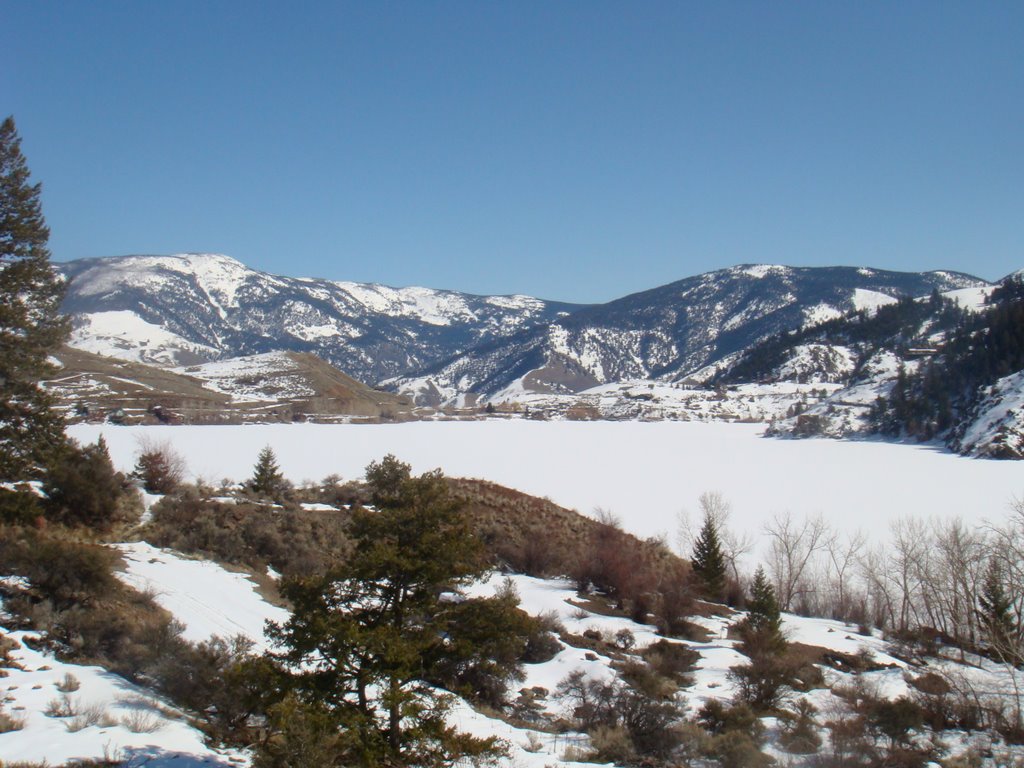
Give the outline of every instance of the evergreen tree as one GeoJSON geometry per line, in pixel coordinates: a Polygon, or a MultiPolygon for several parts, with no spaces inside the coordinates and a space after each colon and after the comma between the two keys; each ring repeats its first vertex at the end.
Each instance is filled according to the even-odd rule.
{"type": "Polygon", "coordinates": [[[0,482],[38,477],[65,441],[63,420],[52,406],[52,400],[38,382],[53,370],[47,359],[66,339],[70,327],[59,311],[64,288],[49,263],[50,254],[47,245],[49,234],[42,215],[39,184],[29,184],[29,169],[22,154],[13,118],[7,117],[0,126],[0,482]]]}
{"type": "Polygon", "coordinates": [[[997,559],[993,558],[989,562],[979,599],[979,617],[988,642],[995,652],[1003,656],[1013,651],[1017,634],[1011,599],[1005,590],[1002,570],[997,559]]]}
{"type": "Polygon", "coordinates": [[[737,683],[737,698],[759,711],[767,711],[779,705],[784,686],[792,684],[793,672],[785,657],[786,643],[781,630],[781,615],[774,589],[761,567],[757,568],[751,588],[751,594],[747,605],[748,615],[738,626],[742,642],[739,649],[750,658],[750,663],[733,667],[728,675],[737,683]]]}
{"type": "Polygon", "coordinates": [[[726,562],[722,551],[716,523],[711,514],[706,512],[701,530],[694,544],[691,560],[692,569],[701,582],[705,596],[712,600],[720,600],[724,597],[726,585],[726,562]]]}
{"type": "Polygon", "coordinates": [[[126,494],[128,485],[124,476],[114,468],[106,443],[101,435],[96,443],[80,447],[72,443],[65,448],[53,462],[42,484],[47,496],[46,507],[51,517],[67,525],[81,525],[100,530],[108,530],[118,522],[124,522],[137,512],[131,505],[134,497],[126,494]]]}
{"type": "Polygon", "coordinates": [[[286,487],[286,481],[278,466],[275,453],[269,445],[263,448],[258,455],[253,476],[248,482],[248,486],[254,493],[272,498],[279,497],[286,487]]]}
{"type": "Polygon", "coordinates": [[[369,466],[366,473],[376,510],[356,509],[349,530],[354,546],[350,558],[321,577],[284,582],[281,590],[294,607],[291,619],[271,631],[281,651],[275,656],[289,675],[281,694],[293,693],[305,707],[315,707],[329,718],[338,736],[330,760],[346,765],[448,765],[460,758],[493,754],[497,748],[494,739],[477,739],[457,732],[445,719],[446,699],[424,680],[477,684],[482,679],[513,676],[507,639],[522,630],[524,617],[505,595],[489,599],[459,599],[452,596],[486,571],[482,547],[473,536],[441,473],[435,472],[412,478],[409,466],[389,457],[369,466]],[[481,648],[492,648],[496,654],[481,658],[481,648]]]}
{"type": "Polygon", "coordinates": [[[786,643],[781,630],[782,624],[780,608],[772,585],[766,576],[763,569],[759,565],[751,586],[751,594],[747,605],[748,615],[741,628],[745,646],[751,653],[779,653],[785,649],[786,643]]]}

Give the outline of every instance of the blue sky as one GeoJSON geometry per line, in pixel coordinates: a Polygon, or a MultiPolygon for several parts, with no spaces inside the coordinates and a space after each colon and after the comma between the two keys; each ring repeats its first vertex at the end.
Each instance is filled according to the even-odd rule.
{"type": "Polygon", "coordinates": [[[6,52],[0,72],[0,111],[15,116],[34,179],[41,181],[55,260],[130,253],[223,252],[259,269],[285,274],[459,289],[479,293],[524,293],[572,301],[603,301],[701,272],[744,262],[963,270],[993,280],[1024,265],[1024,3],[872,2],[328,2],[61,2],[0,0],[6,52]]]}

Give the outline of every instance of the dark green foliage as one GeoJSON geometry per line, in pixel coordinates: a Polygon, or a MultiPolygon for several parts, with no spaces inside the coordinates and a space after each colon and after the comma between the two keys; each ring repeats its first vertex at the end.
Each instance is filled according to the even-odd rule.
{"type": "Polygon", "coordinates": [[[38,497],[28,486],[19,488],[12,489],[6,488],[0,488],[0,524],[11,523],[24,525],[33,523],[43,517],[43,508],[38,497]]]}
{"type": "Polygon", "coordinates": [[[781,703],[784,687],[793,683],[793,672],[782,657],[771,654],[759,653],[752,656],[748,664],[736,666],[729,670],[729,677],[737,683],[737,700],[749,705],[759,712],[766,712],[774,709],[781,703]]]}
{"type": "Polygon", "coordinates": [[[422,682],[436,675],[459,685],[484,680],[492,695],[515,670],[509,658],[525,649],[524,618],[507,595],[487,600],[457,598],[459,589],[484,573],[483,551],[448,493],[448,484],[438,471],[412,478],[409,466],[388,457],[366,469],[376,510],[356,509],[351,520],[352,557],[320,577],[286,581],[281,588],[294,607],[290,620],[272,631],[280,651],[276,658],[289,672],[287,686],[305,705],[315,701],[344,735],[340,749],[350,764],[445,764],[459,757],[493,754],[497,748],[493,739],[476,739],[460,734],[445,722],[446,700],[422,682]],[[497,652],[498,660],[480,657],[475,645],[497,652]]]}
{"type": "Polygon", "coordinates": [[[706,730],[715,736],[734,731],[738,731],[747,734],[756,744],[760,744],[764,737],[765,727],[751,707],[743,703],[728,705],[716,699],[712,699],[707,702],[697,714],[697,721],[706,730]]]}
{"type": "Polygon", "coordinates": [[[256,753],[252,768],[310,768],[314,766],[326,768],[339,768],[350,765],[343,742],[343,736],[329,710],[318,702],[304,702],[299,697],[289,694],[283,700],[271,707],[268,713],[268,726],[272,734],[256,753]]]}
{"type": "Polygon", "coordinates": [[[447,639],[443,645],[434,645],[423,661],[427,680],[470,699],[498,707],[505,703],[509,680],[523,680],[521,662],[527,650],[528,639],[535,631],[536,621],[518,608],[518,597],[513,591],[507,591],[491,600],[467,600],[450,605],[443,630],[447,639]],[[501,634],[494,631],[496,627],[505,628],[501,634]]]}
{"type": "Polygon", "coordinates": [[[289,486],[278,466],[275,453],[270,446],[266,446],[259,453],[252,478],[248,481],[247,488],[257,495],[273,499],[280,499],[289,486]]]}
{"type": "Polygon", "coordinates": [[[880,700],[873,703],[867,715],[867,720],[869,728],[889,738],[891,746],[906,744],[911,731],[920,729],[923,724],[923,714],[921,709],[917,704],[907,697],[900,697],[892,701],[880,700]]]}
{"type": "Polygon", "coordinates": [[[118,557],[115,552],[102,546],[72,542],[50,537],[31,529],[8,528],[0,530],[0,570],[28,578],[37,599],[47,599],[56,610],[63,610],[81,604],[92,603],[109,595],[118,584],[112,572],[118,557]]]}
{"type": "Polygon", "coordinates": [[[723,768],[767,768],[775,764],[774,758],[760,751],[754,740],[747,734],[733,729],[712,739],[708,749],[708,754],[723,768]]]}
{"type": "Polygon", "coordinates": [[[245,740],[245,730],[251,717],[264,711],[268,702],[268,693],[278,681],[279,673],[266,659],[252,656],[252,641],[240,636],[227,640],[216,636],[193,646],[183,642],[171,653],[165,655],[158,660],[151,673],[161,691],[172,698],[176,703],[198,714],[207,731],[220,739],[245,740]]]}
{"type": "Polygon", "coordinates": [[[1013,611],[1013,603],[1004,585],[1004,577],[998,559],[992,558],[988,564],[981,592],[978,597],[979,607],[978,614],[986,642],[994,654],[1001,660],[1008,660],[1015,664],[1021,662],[1020,644],[1018,628],[1013,611]]]}
{"type": "Polygon", "coordinates": [[[925,362],[913,373],[902,371],[888,397],[879,399],[872,415],[877,429],[884,434],[899,435],[904,434],[926,440],[946,434],[957,426],[959,416],[968,413],[981,397],[983,388],[1000,378],[1024,369],[1024,284],[1019,277],[1013,277],[994,290],[988,310],[976,315],[964,314],[951,332],[939,355],[925,362]]]}
{"type": "Polygon", "coordinates": [[[772,709],[779,704],[783,687],[793,682],[793,671],[783,658],[787,645],[781,630],[781,615],[774,589],[761,568],[757,568],[751,587],[751,593],[747,606],[749,614],[737,627],[742,640],[740,650],[751,659],[750,663],[732,668],[729,674],[737,682],[739,699],[760,711],[772,709]]]}
{"type": "Polygon", "coordinates": [[[797,701],[794,712],[787,712],[782,720],[782,729],[779,740],[782,747],[788,752],[796,754],[811,754],[817,752],[822,742],[819,730],[819,726],[815,718],[816,708],[807,700],[802,698],[797,701]]]}
{"type": "Polygon", "coordinates": [[[133,509],[132,502],[137,502],[137,495],[127,482],[125,477],[113,467],[105,442],[101,436],[96,444],[80,447],[70,444],[60,454],[45,476],[43,488],[47,496],[46,508],[49,517],[66,525],[80,525],[106,531],[117,523],[126,521],[139,511],[137,507],[133,509]]]}
{"type": "Polygon", "coordinates": [[[53,369],[47,359],[67,338],[70,326],[59,311],[64,289],[51,267],[48,243],[49,231],[42,216],[39,184],[30,184],[27,164],[22,154],[13,118],[7,117],[0,126],[0,481],[14,481],[37,477],[64,443],[63,420],[52,408],[53,400],[38,384],[53,369]]]}
{"type": "Polygon", "coordinates": [[[722,550],[716,523],[712,516],[706,513],[700,533],[695,541],[691,558],[691,564],[707,598],[714,601],[720,601],[725,597],[726,583],[726,562],[722,550]]]}
{"type": "Polygon", "coordinates": [[[144,531],[145,539],[154,545],[207,556],[223,561],[245,566],[264,573],[268,564],[284,576],[310,576],[324,573],[330,564],[347,557],[350,545],[346,531],[348,513],[311,512],[295,509],[283,514],[262,504],[246,503],[227,504],[203,498],[193,486],[183,486],[174,494],[166,497],[151,508],[152,516],[144,531]]]}
{"type": "Polygon", "coordinates": [[[752,582],[750,596],[747,603],[748,617],[738,625],[743,642],[743,651],[748,654],[778,654],[785,650],[786,643],[781,630],[782,623],[780,610],[774,588],[759,565],[752,582]]]}

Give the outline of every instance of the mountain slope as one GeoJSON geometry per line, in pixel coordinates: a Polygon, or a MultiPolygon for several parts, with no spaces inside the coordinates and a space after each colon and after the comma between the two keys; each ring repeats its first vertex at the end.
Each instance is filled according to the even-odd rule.
{"type": "Polygon", "coordinates": [[[222,358],[284,350],[314,353],[360,380],[372,382],[430,364],[485,340],[503,338],[522,328],[550,320],[576,307],[523,296],[480,296],[422,288],[395,289],[379,285],[277,276],[253,270],[224,255],[189,254],[173,256],[132,256],[77,260],[61,266],[69,284],[63,307],[75,323],[71,345],[93,352],[160,365],[186,365],[222,358]]]}
{"type": "Polygon", "coordinates": [[[940,439],[959,452],[1005,458],[1020,458],[1024,451],[1024,282],[1012,275],[998,285],[982,290],[957,290],[919,300],[903,299],[872,314],[856,313],[809,328],[778,334],[746,350],[719,372],[714,381],[722,386],[754,381],[770,386],[786,383],[828,382],[839,386],[829,397],[771,426],[771,434],[842,436],[876,432],[895,437],[910,437],[925,441],[940,439]]]}
{"type": "Polygon", "coordinates": [[[508,339],[487,343],[416,374],[391,381],[389,385],[422,401],[453,399],[466,391],[498,400],[522,391],[578,392],[603,383],[633,379],[680,380],[745,349],[772,334],[840,316],[849,311],[886,305],[902,295],[919,296],[938,291],[984,287],[988,283],[967,275],[949,272],[905,273],[847,267],[817,268],[747,265],[700,275],[604,304],[581,309],[546,326],[525,330],[508,339]]]}
{"type": "Polygon", "coordinates": [[[290,421],[298,419],[333,420],[346,417],[396,419],[407,418],[411,408],[406,398],[371,388],[349,377],[313,354],[276,352],[171,369],[103,356],[66,346],[56,356],[60,368],[46,383],[73,421],[115,420],[123,423],[154,422],[212,423],[290,421]]]}

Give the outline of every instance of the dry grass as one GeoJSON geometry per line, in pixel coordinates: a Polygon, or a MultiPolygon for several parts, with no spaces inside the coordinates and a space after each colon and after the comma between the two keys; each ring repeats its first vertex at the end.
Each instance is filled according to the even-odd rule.
{"type": "Polygon", "coordinates": [[[136,707],[131,710],[120,718],[120,723],[126,728],[133,733],[139,734],[156,732],[163,727],[163,723],[156,713],[143,707],[136,707]]]}
{"type": "Polygon", "coordinates": [[[70,697],[66,693],[60,697],[50,700],[45,708],[44,713],[47,717],[62,718],[72,717],[78,714],[78,702],[70,697]]]}
{"type": "Polygon", "coordinates": [[[79,690],[81,684],[77,678],[72,673],[67,673],[62,680],[55,684],[58,691],[62,693],[71,693],[79,690]]]}
{"type": "Polygon", "coordinates": [[[91,726],[110,727],[116,725],[117,721],[108,714],[106,706],[97,702],[84,705],[79,705],[76,713],[65,725],[68,732],[77,732],[91,726]]]}

